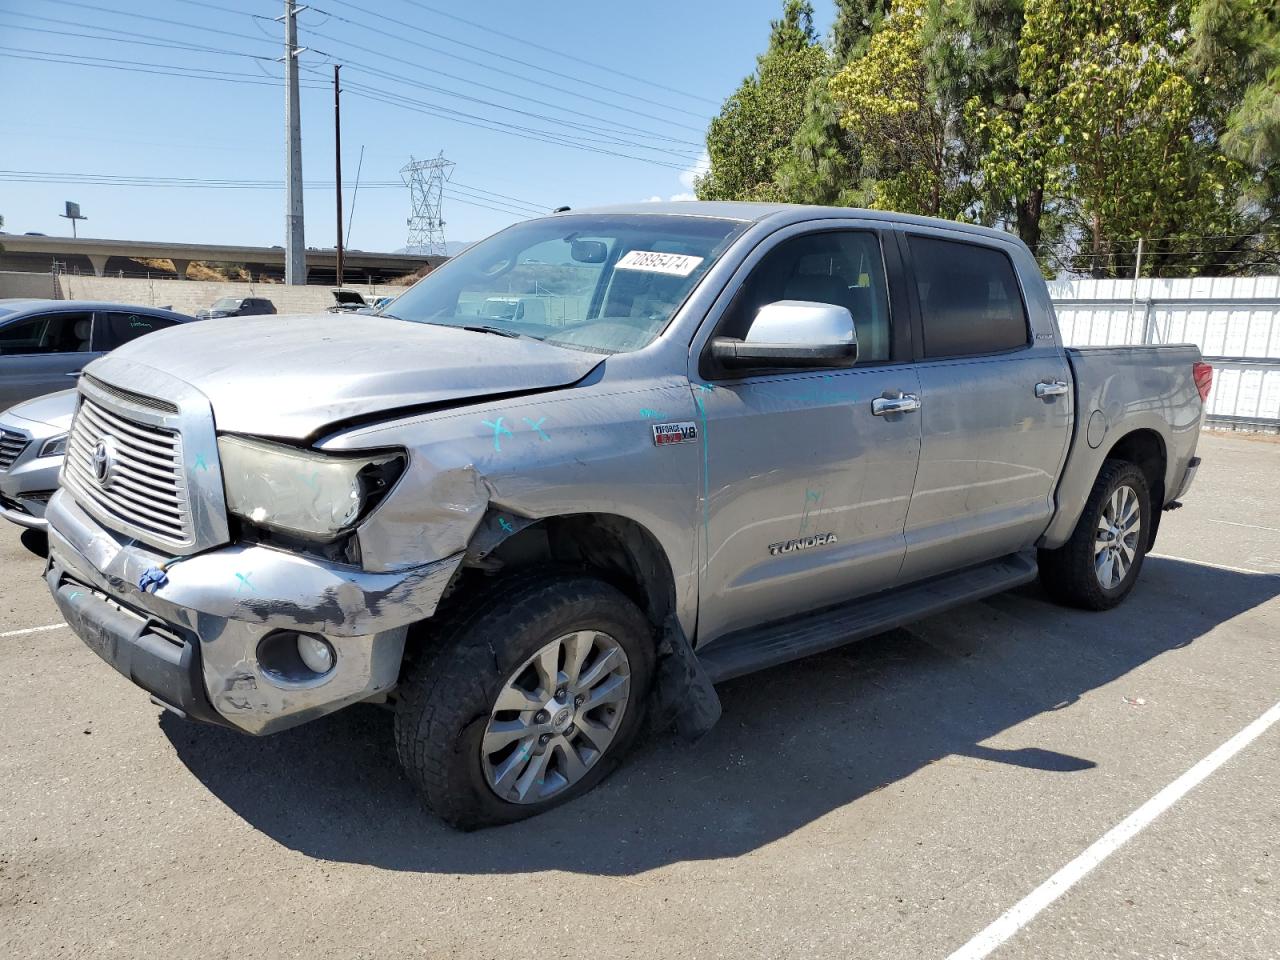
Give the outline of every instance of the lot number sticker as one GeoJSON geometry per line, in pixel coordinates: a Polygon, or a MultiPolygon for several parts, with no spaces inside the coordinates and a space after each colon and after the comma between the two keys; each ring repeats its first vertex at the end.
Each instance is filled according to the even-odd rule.
{"type": "Polygon", "coordinates": [[[616,264],[616,269],[624,269],[659,273],[682,277],[690,275],[704,259],[703,257],[669,253],[633,250],[624,255],[616,264]]]}

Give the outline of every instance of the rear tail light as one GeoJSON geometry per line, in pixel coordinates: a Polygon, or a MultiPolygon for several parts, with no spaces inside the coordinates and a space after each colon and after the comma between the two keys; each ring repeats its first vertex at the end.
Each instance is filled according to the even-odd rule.
{"type": "Polygon", "coordinates": [[[1201,361],[1193,363],[1193,378],[1202,401],[1206,401],[1211,390],[1213,379],[1213,368],[1211,364],[1201,361]]]}

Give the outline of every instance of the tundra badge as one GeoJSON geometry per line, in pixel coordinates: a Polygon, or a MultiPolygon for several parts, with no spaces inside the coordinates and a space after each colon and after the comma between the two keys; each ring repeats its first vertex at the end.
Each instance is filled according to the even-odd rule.
{"type": "Polygon", "coordinates": [[[837,536],[832,532],[821,534],[774,543],[769,545],[769,553],[774,556],[807,549],[814,547],[833,545],[837,543],[837,536]]]}

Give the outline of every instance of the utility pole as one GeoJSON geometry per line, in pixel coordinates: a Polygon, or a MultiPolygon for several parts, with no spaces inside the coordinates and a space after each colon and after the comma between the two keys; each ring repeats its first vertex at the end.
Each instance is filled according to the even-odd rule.
{"type": "Polygon", "coordinates": [[[306,278],[301,133],[298,58],[301,52],[297,45],[297,17],[298,9],[293,0],[285,0],[284,26],[285,30],[285,72],[287,141],[286,146],[286,222],[285,283],[292,285],[306,284],[306,278]]]}
{"type": "Polygon", "coordinates": [[[336,207],[336,285],[340,288],[343,283],[343,220],[341,148],[340,97],[339,73],[341,64],[334,64],[333,71],[334,97],[335,155],[336,207]]]}

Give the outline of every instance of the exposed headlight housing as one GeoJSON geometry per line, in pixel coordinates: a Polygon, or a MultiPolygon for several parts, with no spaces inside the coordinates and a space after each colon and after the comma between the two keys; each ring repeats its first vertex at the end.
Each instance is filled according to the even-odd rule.
{"type": "Polygon", "coordinates": [[[66,433],[47,439],[41,446],[36,456],[41,457],[64,456],[66,452],[68,438],[66,433]]]}
{"type": "Polygon", "coordinates": [[[402,472],[406,457],[401,453],[331,455],[256,439],[224,435],[217,439],[229,511],[252,524],[328,543],[354,527],[402,472]]]}

